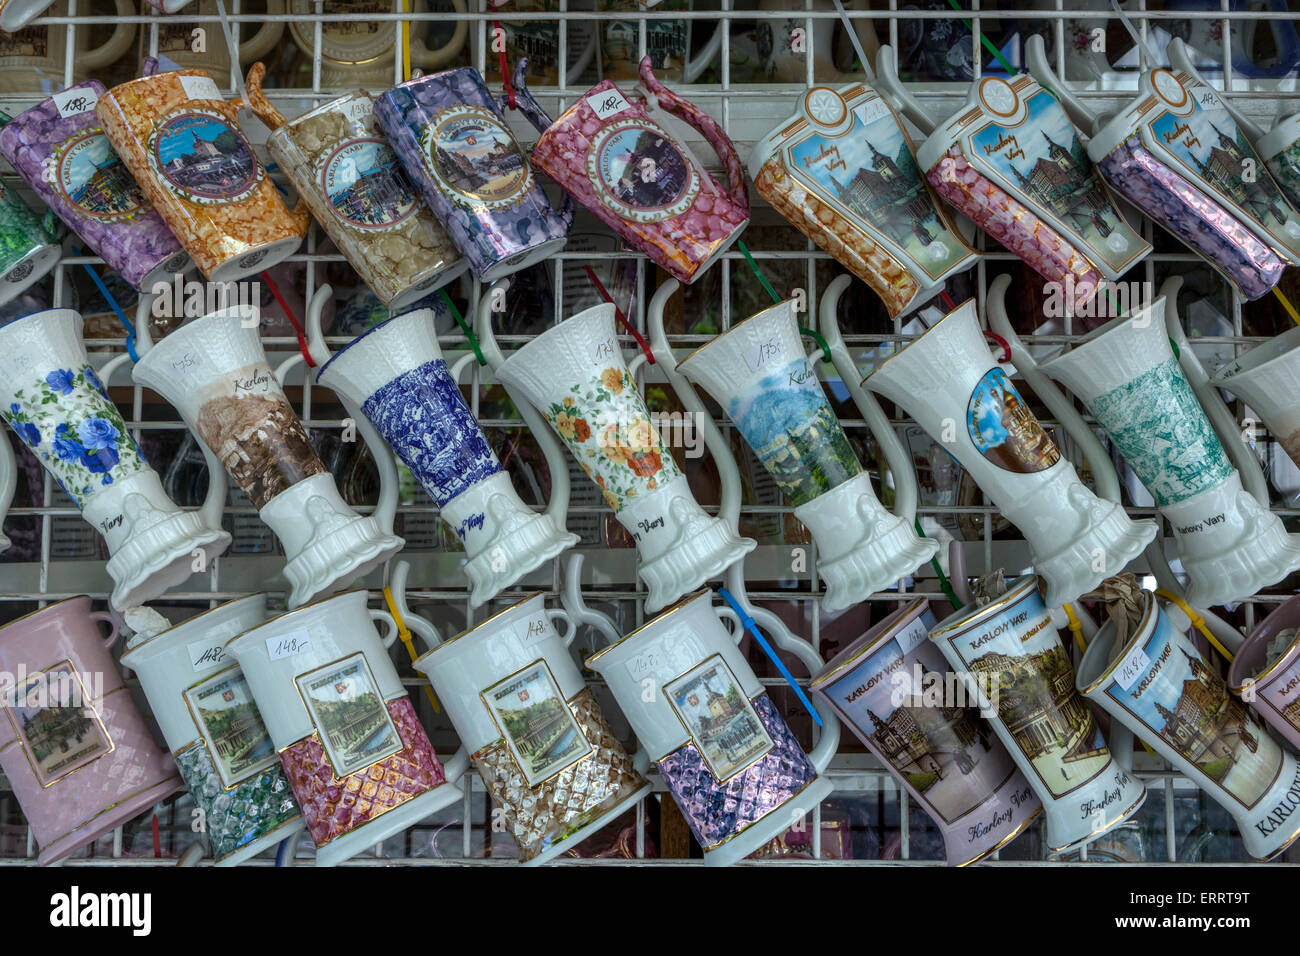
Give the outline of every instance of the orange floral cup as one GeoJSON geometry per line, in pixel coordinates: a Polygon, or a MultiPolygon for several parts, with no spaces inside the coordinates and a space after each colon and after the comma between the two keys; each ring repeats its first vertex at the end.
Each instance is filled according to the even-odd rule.
{"type": "Polygon", "coordinates": [[[147,64],[146,75],[110,89],[96,104],[96,115],[116,152],[209,281],[235,281],[269,268],[295,252],[305,235],[310,213],[301,205],[289,212],[236,119],[243,100],[226,100],[212,77],[206,71],[189,69],[153,74],[147,64]]]}

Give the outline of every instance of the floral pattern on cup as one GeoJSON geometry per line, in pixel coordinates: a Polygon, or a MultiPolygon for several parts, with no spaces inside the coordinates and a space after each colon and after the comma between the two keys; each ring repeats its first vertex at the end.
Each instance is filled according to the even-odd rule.
{"type": "Polygon", "coordinates": [[[632,377],[625,367],[609,367],[602,370],[595,381],[572,385],[568,396],[544,409],[545,415],[569,447],[584,470],[600,489],[611,509],[621,511],[629,499],[655,490],[682,474],[666,449],[632,377]]]}
{"type": "Polygon", "coordinates": [[[1179,503],[1220,484],[1234,471],[1213,428],[1191,389],[1176,358],[1171,357],[1127,383],[1089,401],[1088,408],[1161,507],[1179,503]]]}
{"type": "Polygon", "coordinates": [[[49,468],[61,487],[80,507],[99,488],[113,484],[115,480],[146,470],[148,466],[128,432],[124,421],[92,368],[86,366],[78,370],[54,369],[30,386],[14,390],[14,401],[0,413],[29,448],[49,468]]]}
{"type": "Polygon", "coordinates": [[[7,282],[19,282],[26,278],[26,274],[17,274],[18,270],[10,271],[24,259],[42,246],[52,242],[53,238],[47,233],[38,216],[8,188],[0,184],[0,275],[7,282]]]}

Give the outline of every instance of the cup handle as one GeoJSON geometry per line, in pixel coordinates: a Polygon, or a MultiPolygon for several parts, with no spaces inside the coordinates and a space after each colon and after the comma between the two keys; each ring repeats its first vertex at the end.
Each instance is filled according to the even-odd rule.
{"type": "Polygon", "coordinates": [[[266,71],[265,65],[259,61],[251,65],[246,80],[246,86],[249,108],[270,130],[275,131],[286,123],[285,117],[266,97],[262,88],[262,84],[266,71]]]}
{"type": "Polygon", "coordinates": [[[561,621],[565,624],[563,628],[557,628],[560,638],[566,649],[570,648],[576,635],[578,629],[575,622],[563,608],[549,608],[544,611],[554,627],[556,621],[561,621]]]}
{"type": "Polygon", "coordinates": [[[1074,92],[1071,85],[1056,75],[1046,56],[1044,39],[1039,35],[1033,35],[1027,40],[1025,48],[1026,62],[1031,76],[1057,98],[1075,126],[1088,135],[1092,135],[1099,127],[1099,118],[1074,92]]]}
{"type": "MultiPolygon", "coordinates": [[[[454,59],[464,47],[468,36],[469,21],[460,19],[456,23],[452,37],[447,43],[437,49],[431,50],[425,46],[422,40],[413,40],[411,47],[411,66],[426,69],[440,68],[454,59]]],[[[467,7],[464,0],[453,0],[454,11],[458,13],[467,13],[467,7]]]]}
{"type": "Polygon", "coordinates": [[[819,307],[818,328],[831,353],[833,365],[883,451],[893,479],[894,493],[893,514],[911,525],[915,520],[919,493],[914,463],[874,395],[862,386],[862,375],[844,343],[838,323],[837,313],[840,297],[853,280],[849,275],[841,275],[831,282],[824,293],[819,307]]]}
{"type": "Polygon", "coordinates": [[[581,573],[584,557],[581,553],[574,551],[565,556],[564,581],[561,599],[564,608],[575,622],[588,625],[600,632],[609,644],[615,643],[622,637],[614,621],[608,615],[590,608],[581,595],[581,573]]]}
{"type": "Polygon", "coordinates": [[[406,586],[411,565],[403,559],[394,563],[389,581],[389,591],[392,596],[393,602],[403,621],[411,631],[418,635],[429,651],[442,644],[441,634],[430,621],[411,612],[406,599],[406,586]]]}
{"type": "Polygon", "coordinates": [[[108,40],[100,46],[92,50],[78,51],[76,57],[78,67],[90,71],[97,70],[117,61],[130,49],[134,42],[136,34],[136,24],[124,21],[138,14],[131,0],[115,0],[116,14],[120,18],[108,40]]]}
{"type": "Polygon", "coordinates": [[[928,114],[917,99],[904,88],[897,74],[894,49],[888,45],[882,45],[878,51],[873,85],[885,100],[896,110],[916,125],[926,137],[934,131],[936,123],[928,114]]]}
{"type": "MultiPolygon", "coordinates": [[[[545,511],[561,534],[567,533],[567,512],[570,494],[569,474],[564,450],[554,432],[538,411],[527,402],[510,396],[543,453],[551,479],[551,495],[545,511]]],[[[498,280],[481,294],[475,325],[475,331],[489,368],[495,371],[505,360],[494,335],[492,303],[499,295],[504,296],[510,285],[508,277],[498,280]]]]}
{"type": "Polygon", "coordinates": [[[286,12],[283,0],[268,0],[266,17],[254,34],[239,44],[239,64],[262,57],[273,49],[284,32],[284,21],[277,18],[286,12]]]}
{"type": "Polygon", "coordinates": [[[393,617],[385,610],[370,608],[366,609],[373,622],[383,622],[387,627],[386,633],[382,634],[381,641],[386,650],[392,647],[399,635],[399,630],[393,617]]]}
{"type": "Polygon", "coordinates": [[[750,207],[743,166],[731,141],[718,123],[692,103],[678,96],[658,81],[651,67],[651,58],[647,55],[641,61],[639,71],[642,86],[652,104],[656,104],[696,129],[715,152],[727,173],[728,184],[727,193],[734,204],[748,213],[750,207]]]}
{"type": "Polygon", "coordinates": [[[331,354],[323,333],[322,316],[325,306],[333,296],[332,287],[328,284],[323,284],[317,290],[308,303],[306,314],[306,335],[310,354],[317,367],[321,367],[329,361],[331,354]]]}
{"type": "MultiPolygon", "coordinates": [[[[1166,49],[1172,69],[1185,71],[1206,86],[1210,86],[1198,72],[1187,49],[1186,41],[1174,36],[1169,42],[1166,49]]],[[[1225,109],[1233,118],[1246,136],[1252,143],[1263,135],[1264,131],[1254,122],[1247,117],[1230,101],[1230,96],[1225,92],[1219,91],[1219,99],[1225,109]]]]}
{"type": "Polygon", "coordinates": [[[746,634],[746,629],[740,617],[732,607],[725,605],[715,605],[713,609],[718,618],[727,624],[729,633],[734,643],[739,644],[746,634]]]}
{"type": "MultiPolygon", "coordinates": [[[[516,104],[518,108],[539,133],[544,133],[553,123],[552,119],[536,101],[527,87],[527,58],[521,58],[516,64],[512,80],[516,95],[516,104]]],[[[561,209],[557,213],[566,231],[571,227],[575,211],[572,198],[566,191],[561,209]]],[[[508,109],[508,98],[503,95],[497,98],[497,109],[504,116],[508,109]]]]}
{"type": "MultiPolygon", "coordinates": [[[[0,440],[0,527],[2,525],[15,495],[17,482],[17,474],[15,457],[9,435],[5,434],[0,440]]],[[[12,544],[11,540],[0,530],[0,552],[8,550],[12,544]]]]}
{"type": "Polygon", "coordinates": [[[87,616],[92,622],[109,624],[110,632],[103,640],[104,648],[109,651],[116,643],[120,635],[120,622],[115,614],[105,611],[93,611],[87,616]]]}
{"type": "Polygon", "coordinates": [[[693,83],[698,77],[717,57],[721,47],[722,31],[719,24],[715,24],[713,32],[698,56],[690,59],[685,63],[683,71],[683,83],[693,83]]]}

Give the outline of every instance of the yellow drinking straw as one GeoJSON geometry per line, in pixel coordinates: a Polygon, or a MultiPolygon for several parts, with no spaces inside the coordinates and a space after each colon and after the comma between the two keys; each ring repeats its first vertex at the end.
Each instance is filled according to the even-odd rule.
{"type": "MultiPolygon", "coordinates": [[[[409,80],[411,76],[410,53],[410,21],[404,20],[402,23],[402,54],[403,74],[404,80],[409,80]]],[[[408,0],[400,0],[400,12],[404,13],[408,12],[408,0]]]]}
{"type": "Polygon", "coordinates": [[[1278,287],[1274,286],[1272,291],[1281,303],[1293,321],[1300,326],[1300,314],[1278,287]]]}
{"type": "Polygon", "coordinates": [[[1225,648],[1207,627],[1203,618],[1180,597],[1164,589],[1157,589],[1155,592],[1156,596],[1168,599],[1182,610],[1189,618],[1194,627],[1201,632],[1215,649],[1230,663],[1233,659],[1234,655],[1225,648]]]}
{"type": "MultiPolygon", "coordinates": [[[[408,629],[392,595],[390,587],[386,585],[383,588],[383,594],[389,610],[398,629],[398,637],[406,648],[411,660],[415,661],[419,656],[413,642],[413,637],[410,630],[408,629]]],[[[430,684],[426,681],[423,686],[435,713],[441,713],[441,709],[430,684]]]]}
{"type": "Polygon", "coordinates": [[[1082,625],[1071,605],[1067,603],[1062,606],[1068,618],[1068,628],[1072,634],[1078,647],[1081,652],[1086,652],[1087,646],[1082,634],[1082,625]]]}

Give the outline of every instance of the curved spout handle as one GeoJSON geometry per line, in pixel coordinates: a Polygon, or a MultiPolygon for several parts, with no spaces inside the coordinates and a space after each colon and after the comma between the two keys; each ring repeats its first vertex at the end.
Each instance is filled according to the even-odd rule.
{"type": "Polygon", "coordinates": [[[150,324],[153,305],[157,298],[154,294],[142,291],[138,296],[135,314],[135,322],[134,327],[136,354],[142,358],[153,346],[150,324]]]}
{"type": "Polygon", "coordinates": [[[1026,43],[1025,51],[1029,72],[1034,79],[1056,97],[1075,126],[1089,137],[1096,133],[1100,125],[1100,117],[1077,96],[1069,83],[1055,73],[1050,65],[1046,54],[1044,41],[1041,35],[1032,35],[1026,43]]]}
{"type": "Polygon", "coordinates": [[[933,132],[937,124],[928,114],[917,99],[905,89],[898,77],[894,50],[888,45],[882,45],[878,51],[875,72],[874,86],[890,103],[893,107],[905,116],[927,136],[933,132]]]}
{"type": "MultiPolygon", "coordinates": [[[[1166,50],[1172,67],[1190,74],[1206,87],[1210,86],[1195,68],[1186,44],[1181,38],[1173,37],[1168,43],[1166,50]]],[[[1246,136],[1252,143],[1264,134],[1264,130],[1257,124],[1242,114],[1238,108],[1233,105],[1226,91],[1216,91],[1225,109],[1233,118],[1246,136]]]]}
{"type": "Polygon", "coordinates": [[[903,445],[876,398],[862,386],[862,375],[843,341],[837,318],[839,300],[852,281],[849,275],[841,275],[831,282],[822,296],[818,314],[818,330],[830,350],[832,362],[846,388],[884,452],[892,476],[895,498],[892,514],[912,524],[915,520],[918,497],[918,484],[911,456],[903,445]]]}
{"type": "MultiPolygon", "coordinates": [[[[569,471],[565,453],[553,431],[538,411],[527,402],[519,400],[506,389],[546,460],[551,480],[551,492],[546,512],[561,533],[567,533],[567,515],[570,493],[569,471]]],[[[494,371],[504,363],[505,359],[496,340],[493,325],[493,305],[499,300],[503,301],[510,284],[509,278],[502,278],[493,283],[481,295],[475,322],[475,332],[488,367],[494,371]]]]}
{"type": "Polygon", "coordinates": [[[702,433],[707,447],[717,466],[720,488],[718,516],[728,524],[734,533],[738,533],[741,487],[739,472],[729,445],[693,387],[677,369],[676,362],[664,331],[663,312],[668,301],[681,285],[676,279],[669,278],[661,284],[652,297],[647,313],[647,329],[656,362],[685,409],[702,433]]]}
{"type": "Polygon", "coordinates": [[[1177,351],[1179,363],[1197,399],[1200,403],[1226,452],[1241,476],[1243,487],[1267,510],[1270,505],[1267,483],[1258,460],[1246,442],[1234,416],[1209,378],[1186,335],[1177,308],[1177,295],[1183,282],[1182,276],[1174,276],[1167,279],[1160,288],[1159,295],[1165,297],[1165,321],[1167,332],[1177,351]]]}
{"type": "Polygon", "coordinates": [[[1062,425],[1088,461],[1095,480],[1098,497],[1120,503],[1120,487],[1117,474],[1109,455],[1060,387],[1043,373],[1010,323],[1005,307],[1005,292],[1011,281],[1008,275],[1000,275],[990,284],[986,298],[986,314],[990,327],[1005,339],[1008,344],[1016,370],[1062,425]]]}
{"type": "Polygon", "coordinates": [[[321,317],[325,306],[332,296],[332,288],[328,283],[320,286],[312,297],[308,304],[306,316],[306,334],[309,351],[317,367],[321,367],[330,359],[331,355],[323,334],[321,317]]]}
{"type": "Polygon", "coordinates": [[[617,642],[622,636],[613,619],[602,612],[596,611],[588,606],[581,594],[581,573],[584,557],[580,552],[570,552],[565,559],[563,586],[561,597],[561,603],[576,625],[585,624],[599,631],[610,645],[617,642]]]}

